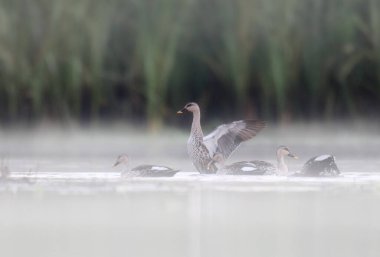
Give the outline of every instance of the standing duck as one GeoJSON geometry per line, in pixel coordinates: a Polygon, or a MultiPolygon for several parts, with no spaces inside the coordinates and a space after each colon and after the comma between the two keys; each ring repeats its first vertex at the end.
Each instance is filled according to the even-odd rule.
{"type": "MultiPolygon", "coordinates": [[[[285,156],[291,157],[297,159],[299,158],[291,152],[288,147],[284,146],[279,146],[276,152],[277,160],[277,167],[269,162],[257,160],[251,161],[243,161],[224,166],[219,170],[218,170],[217,174],[236,175],[288,175],[288,168],[285,162],[285,156]]],[[[214,161],[223,165],[219,156],[215,156],[214,161]]]]}
{"type": "Polygon", "coordinates": [[[302,168],[300,172],[296,174],[299,176],[324,177],[333,176],[337,176],[341,173],[340,172],[337,166],[335,158],[333,155],[325,154],[326,155],[322,155],[316,156],[307,161],[302,168]]]}
{"type": "Polygon", "coordinates": [[[129,166],[129,159],[128,155],[124,154],[123,154],[119,156],[113,166],[115,167],[120,164],[124,164],[126,166],[126,170],[122,171],[122,176],[125,177],[171,177],[175,175],[180,170],[175,170],[171,168],[166,166],[156,165],[140,165],[131,169],[130,171],[129,166]]]}
{"type": "Polygon", "coordinates": [[[217,168],[212,161],[214,156],[219,155],[225,161],[241,143],[254,137],[259,131],[265,127],[265,123],[263,121],[253,120],[245,120],[235,121],[231,123],[221,125],[208,135],[204,137],[201,126],[200,121],[201,118],[200,109],[197,103],[192,102],[185,105],[183,109],[177,112],[179,114],[186,112],[190,112],[193,114],[193,118],[190,136],[187,143],[187,147],[188,153],[193,164],[200,173],[216,173],[217,168]]]}

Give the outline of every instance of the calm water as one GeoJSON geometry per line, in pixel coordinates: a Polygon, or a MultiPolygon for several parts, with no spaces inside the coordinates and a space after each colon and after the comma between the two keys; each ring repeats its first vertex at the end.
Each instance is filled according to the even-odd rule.
{"type": "Polygon", "coordinates": [[[339,166],[343,173],[342,177],[332,178],[245,177],[196,175],[186,156],[187,133],[173,130],[157,135],[146,135],[131,129],[119,128],[76,130],[40,129],[32,131],[1,131],[1,166],[10,168],[11,174],[9,180],[0,182],[0,256],[36,256],[40,257],[75,256],[176,256],[202,257],[219,256],[290,256],[346,256],[378,256],[380,251],[380,134],[377,126],[329,126],[319,127],[312,125],[268,129],[255,139],[243,145],[232,157],[231,162],[239,160],[260,159],[274,162],[274,152],[277,145],[284,144],[300,156],[300,160],[288,160],[290,170],[298,170],[307,159],[315,154],[330,153],[336,155],[339,166]],[[132,166],[144,163],[164,164],[183,170],[173,178],[149,178],[121,179],[119,174],[121,167],[114,169],[112,165],[117,155],[126,152],[132,157],[132,166]]]}

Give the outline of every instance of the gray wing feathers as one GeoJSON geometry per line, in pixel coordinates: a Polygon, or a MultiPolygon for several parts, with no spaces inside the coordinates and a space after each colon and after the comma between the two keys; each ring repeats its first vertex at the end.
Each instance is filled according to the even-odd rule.
{"type": "Polygon", "coordinates": [[[254,137],[259,131],[265,127],[265,122],[256,120],[239,120],[241,121],[236,121],[229,124],[225,124],[221,125],[215,130],[210,134],[203,138],[203,142],[209,151],[211,158],[217,153],[223,154],[224,159],[227,159],[233,152],[242,142],[250,139],[254,137]]]}

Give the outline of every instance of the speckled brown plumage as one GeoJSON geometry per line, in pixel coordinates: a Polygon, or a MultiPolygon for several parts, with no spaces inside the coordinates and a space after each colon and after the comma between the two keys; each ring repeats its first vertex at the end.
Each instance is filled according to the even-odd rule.
{"type": "Polygon", "coordinates": [[[189,103],[178,113],[182,113],[185,111],[193,112],[193,119],[190,136],[187,145],[188,153],[193,164],[200,173],[216,173],[217,168],[213,162],[213,157],[216,155],[220,155],[226,160],[242,142],[250,139],[256,135],[261,129],[265,127],[265,122],[254,120],[242,120],[233,122],[229,124],[224,124],[220,126],[206,137],[203,136],[203,134],[200,122],[200,111],[199,106],[195,103],[189,103]]]}

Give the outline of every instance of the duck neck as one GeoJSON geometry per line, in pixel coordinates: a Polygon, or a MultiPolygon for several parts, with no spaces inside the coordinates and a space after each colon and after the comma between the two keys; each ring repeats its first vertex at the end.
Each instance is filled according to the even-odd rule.
{"type": "Polygon", "coordinates": [[[130,170],[130,162],[128,161],[123,168],[122,173],[128,173],[130,170]]]}
{"type": "Polygon", "coordinates": [[[280,174],[287,174],[288,172],[288,168],[285,162],[284,157],[283,155],[279,155],[278,153],[277,158],[277,167],[280,174]]]}
{"type": "Polygon", "coordinates": [[[194,112],[193,113],[193,120],[191,130],[191,134],[195,137],[202,139],[203,139],[203,133],[201,128],[200,119],[200,112],[198,111],[194,112]]]}

